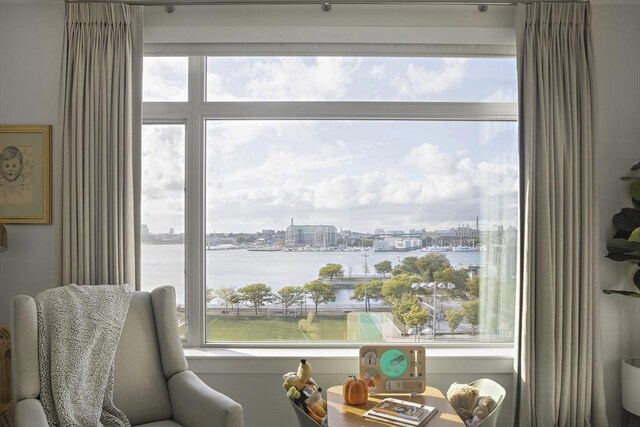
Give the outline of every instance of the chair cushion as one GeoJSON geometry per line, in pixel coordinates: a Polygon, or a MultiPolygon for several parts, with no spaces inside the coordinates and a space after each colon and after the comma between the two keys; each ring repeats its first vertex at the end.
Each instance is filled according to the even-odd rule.
{"type": "Polygon", "coordinates": [[[182,427],[182,424],[176,423],[175,421],[169,420],[162,420],[164,421],[160,421],[143,424],[138,425],[132,427],[182,427]]]}
{"type": "Polygon", "coordinates": [[[130,306],[116,354],[114,396],[113,400],[116,407],[124,412],[132,425],[142,425],[153,422],[170,419],[172,415],[171,405],[161,362],[154,316],[150,294],[145,292],[133,292],[130,306]]]}
{"type": "Polygon", "coordinates": [[[37,328],[37,310],[35,301],[32,297],[24,295],[18,295],[13,298],[12,329],[12,333],[14,340],[12,351],[14,356],[12,365],[13,397],[16,402],[22,399],[30,399],[37,398],[40,393],[40,389],[37,328]]]}

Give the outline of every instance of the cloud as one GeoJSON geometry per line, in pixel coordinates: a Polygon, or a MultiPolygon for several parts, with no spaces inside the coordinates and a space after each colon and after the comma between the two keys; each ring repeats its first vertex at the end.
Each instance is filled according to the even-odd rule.
{"type": "Polygon", "coordinates": [[[509,103],[513,103],[517,101],[517,96],[515,90],[516,88],[509,89],[504,87],[500,87],[493,92],[489,95],[484,98],[481,102],[490,102],[509,103]]]}
{"type": "Polygon", "coordinates": [[[297,154],[292,152],[284,146],[271,148],[261,165],[253,168],[240,169],[225,176],[225,182],[267,182],[280,183],[284,180],[291,179],[302,182],[311,175],[321,170],[334,170],[353,163],[357,156],[343,152],[337,147],[329,144],[322,146],[319,151],[309,153],[297,154]]]}
{"type": "Polygon", "coordinates": [[[454,157],[448,153],[440,151],[439,147],[432,144],[425,144],[412,148],[411,150],[404,160],[405,163],[414,165],[428,175],[444,175],[454,168],[454,157]]]}
{"type": "Polygon", "coordinates": [[[341,174],[313,181],[314,170],[345,170],[341,166],[352,163],[355,157],[347,155],[329,155],[322,153],[295,155],[286,151],[272,150],[261,166],[234,173],[232,181],[242,181],[245,185],[240,189],[227,188],[219,192],[215,199],[260,200],[273,206],[297,206],[306,205],[315,209],[345,209],[357,207],[377,207],[383,205],[399,205],[403,204],[419,206],[437,203],[457,203],[464,200],[478,202],[480,195],[497,195],[512,194],[518,190],[517,166],[488,162],[474,163],[465,152],[448,153],[431,144],[423,144],[412,149],[405,157],[402,164],[384,170],[361,174],[341,174]],[[412,166],[420,173],[409,174],[404,165],[412,166]]]}
{"type": "Polygon", "coordinates": [[[184,226],[184,217],[185,207],[184,203],[185,171],[185,130],[183,125],[144,125],[142,141],[142,185],[144,190],[142,194],[142,223],[150,226],[151,231],[155,233],[166,232],[170,227],[174,227],[180,233],[184,226]]]}
{"type": "Polygon", "coordinates": [[[410,63],[403,78],[395,77],[394,83],[400,92],[406,96],[441,94],[447,90],[463,82],[465,74],[467,60],[459,58],[442,58],[443,68],[438,70],[430,70],[410,63]]]}
{"type": "Polygon", "coordinates": [[[206,123],[206,149],[208,158],[232,153],[239,147],[254,141],[258,135],[272,134],[275,122],[263,121],[252,121],[249,126],[246,121],[236,120],[217,121],[209,119],[206,123]]]}
{"type": "Polygon", "coordinates": [[[270,60],[257,61],[253,64],[251,79],[246,85],[249,98],[257,100],[332,100],[341,99],[346,92],[352,80],[353,75],[359,66],[359,61],[355,59],[334,57],[319,57],[312,60],[299,57],[286,57],[270,60]]]}
{"type": "Polygon", "coordinates": [[[384,80],[386,77],[386,66],[383,64],[379,65],[375,65],[371,67],[369,71],[369,75],[373,78],[379,80],[384,80]]]}
{"type": "MultiPolygon", "coordinates": [[[[207,173],[207,219],[209,230],[230,231],[255,231],[264,228],[285,228],[291,216],[301,223],[329,223],[363,231],[379,227],[420,228],[432,224],[456,223],[472,221],[480,214],[482,203],[489,199],[508,204],[517,202],[518,172],[516,165],[496,161],[476,161],[465,151],[450,152],[433,144],[425,143],[414,147],[386,168],[363,173],[361,154],[355,155],[348,151],[349,145],[337,140],[334,144],[320,144],[311,150],[294,152],[285,145],[271,147],[258,164],[245,163],[244,167],[233,166],[227,170],[213,168],[216,173],[207,173]]],[[[143,141],[143,223],[149,224],[153,232],[162,232],[173,226],[180,233],[184,223],[184,125],[145,125],[143,141]]],[[[295,138],[296,132],[291,130],[290,137],[295,138]]],[[[278,129],[270,128],[276,134],[278,129]]]]}
{"type": "Polygon", "coordinates": [[[178,101],[188,101],[188,58],[180,57],[145,57],[143,71],[143,99],[145,102],[178,101]]]}

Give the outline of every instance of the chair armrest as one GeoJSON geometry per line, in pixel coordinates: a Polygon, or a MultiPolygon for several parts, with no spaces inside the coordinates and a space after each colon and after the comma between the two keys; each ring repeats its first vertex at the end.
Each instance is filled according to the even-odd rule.
{"type": "Polygon", "coordinates": [[[49,427],[49,425],[44,410],[40,401],[36,399],[25,399],[17,402],[15,409],[15,413],[16,427],[49,427]]]}
{"type": "Polygon", "coordinates": [[[243,409],[241,405],[225,395],[210,388],[191,371],[183,371],[172,376],[167,382],[173,413],[173,420],[187,427],[239,427],[243,427],[243,409]]]}

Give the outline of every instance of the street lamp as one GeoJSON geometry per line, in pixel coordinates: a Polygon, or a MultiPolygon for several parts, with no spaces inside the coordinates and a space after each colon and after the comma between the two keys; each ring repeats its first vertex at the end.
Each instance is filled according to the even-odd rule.
{"type": "MultiPolygon", "coordinates": [[[[421,288],[424,283],[414,283],[410,286],[413,290],[417,290],[421,288]]],[[[419,341],[419,337],[421,333],[422,329],[422,325],[418,325],[418,327],[416,333],[416,340],[419,341]]],[[[422,302],[422,300],[418,297],[417,297],[419,302],[422,302]]]]}
{"type": "Polygon", "coordinates": [[[365,308],[365,312],[368,312],[368,305],[367,284],[367,278],[368,268],[367,259],[369,255],[370,254],[362,254],[363,258],[364,256],[364,272],[365,276],[364,285],[364,292],[365,308]]]}
{"type": "Polygon", "coordinates": [[[439,327],[439,321],[437,321],[436,304],[436,289],[455,289],[455,285],[452,283],[442,283],[431,282],[427,283],[420,284],[421,288],[425,284],[426,288],[433,289],[433,329],[433,340],[436,341],[436,321],[438,322],[437,324],[439,327]]]}

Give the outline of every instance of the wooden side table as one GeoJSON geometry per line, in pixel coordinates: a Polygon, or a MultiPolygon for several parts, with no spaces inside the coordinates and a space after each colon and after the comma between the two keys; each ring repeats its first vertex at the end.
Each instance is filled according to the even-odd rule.
{"type": "Polygon", "coordinates": [[[370,427],[390,426],[391,424],[364,419],[362,415],[386,397],[394,397],[400,399],[424,404],[436,407],[438,411],[429,421],[424,424],[424,427],[464,427],[465,425],[442,393],[437,389],[433,387],[427,387],[424,393],[413,396],[406,394],[380,395],[370,396],[368,402],[362,405],[354,406],[348,405],[344,402],[342,394],[342,386],[331,386],[327,391],[327,398],[328,414],[331,427],[370,427]]]}

